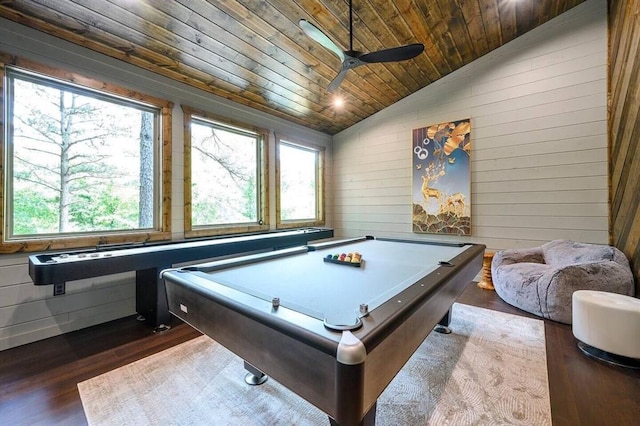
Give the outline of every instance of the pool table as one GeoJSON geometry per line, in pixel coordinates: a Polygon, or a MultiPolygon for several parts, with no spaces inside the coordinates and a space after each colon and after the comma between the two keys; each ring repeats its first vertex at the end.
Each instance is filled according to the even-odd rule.
{"type": "Polygon", "coordinates": [[[377,398],[437,324],[448,325],[452,304],[482,268],[484,245],[387,239],[368,237],[333,241],[161,271],[161,276],[165,283],[170,312],[218,342],[242,358],[249,373],[245,380],[257,385],[270,376],[326,413],[331,424],[344,425],[374,424],[377,398]],[[360,262],[336,263],[332,257],[342,254],[360,253],[360,262]]]}

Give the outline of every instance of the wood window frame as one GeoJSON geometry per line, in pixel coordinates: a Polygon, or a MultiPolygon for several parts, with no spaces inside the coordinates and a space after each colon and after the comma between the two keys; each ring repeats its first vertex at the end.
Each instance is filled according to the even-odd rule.
{"type": "Polygon", "coordinates": [[[325,226],[325,175],[326,147],[310,143],[300,141],[296,138],[292,138],[285,135],[284,136],[276,135],[275,148],[275,156],[276,168],[275,172],[276,178],[276,229],[286,229],[306,227],[325,226]],[[316,220],[312,221],[296,220],[282,220],[281,213],[281,197],[280,188],[281,178],[280,155],[280,143],[296,146],[318,152],[318,166],[316,172],[317,185],[316,196],[316,220]]]}
{"type": "Polygon", "coordinates": [[[269,198],[268,194],[269,178],[268,150],[269,140],[269,130],[257,127],[210,112],[185,105],[181,105],[183,112],[184,138],[184,238],[196,238],[203,237],[267,231],[269,230],[269,198]],[[259,147],[258,160],[260,164],[258,170],[258,177],[260,181],[258,199],[258,221],[255,225],[247,224],[237,224],[205,225],[194,227],[192,221],[192,185],[191,162],[192,155],[191,150],[191,127],[193,116],[216,122],[224,126],[234,127],[254,133],[258,135],[259,147]]]}
{"type": "Polygon", "coordinates": [[[172,117],[173,103],[123,87],[60,68],[42,64],[37,62],[0,52],[0,158],[2,169],[0,176],[0,200],[2,204],[0,211],[0,220],[2,224],[0,231],[0,254],[9,253],[28,252],[87,247],[109,244],[119,244],[171,240],[171,211],[172,117]],[[23,238],[15,238],[5,241],[6,233],[6,210],[5,187],[6,160],[5,141],[6,132],[5,125],[5,74],[7,66],[44,75],[70,84],[113,95],[152,106],[160,110],[161,123],[160,127],[161,135],[160,183],[161,189],[159,198],[161,205],[156,229],[149,231],[114,231],[86,234],[23,238]]]}

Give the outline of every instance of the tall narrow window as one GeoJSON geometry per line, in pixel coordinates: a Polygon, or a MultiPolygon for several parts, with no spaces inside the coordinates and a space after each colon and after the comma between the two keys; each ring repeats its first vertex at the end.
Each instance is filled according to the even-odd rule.
{"type": "Polygon", "coordinates": [[[212,114],[183,107],[185,111],[185,157],[186,161],[185,168],[185,220],[187,236],[198,236],[244,232],[269,229],[266,222],[266,203],[264,185],[266,173],[265,143],[266,139],[265,132],[215,117],[212,114]]]}
{"type": "Polygon", "coordinates": [[[282,228],[291,227],[318,225],[324,223],[323,212],[323,193],[322,189],[323,151],[318,148],[279,140],[277,154],[278,165],[277,169],[278,189],[277,197],[278,211],[278,227],[282,228]]]}
{"type": "Polygon", "coordinates": [[[167,224],[162,222],[162,195],[163,159],[161,131],[163,107],[130,99],[111,93],[73,84],[48,76],[7,66],[4,70],[6,119],[4,155],[5,170],[3,190],[5,197],[3,244],[46,241],[48,247],[92,245],[103,242],[125,242],[165,238],[169,236],[167,224]]]}

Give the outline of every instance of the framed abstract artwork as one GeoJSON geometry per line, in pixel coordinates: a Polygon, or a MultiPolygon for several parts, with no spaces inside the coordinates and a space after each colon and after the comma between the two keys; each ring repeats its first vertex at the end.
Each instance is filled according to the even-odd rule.
{"type": "Polygon", "coordinates": [[[470,177],[471,125],[470,119],[447,122],[413,130],[412,143],[412,196],[413,200],[412,223],[413,232],[420,233],[459,235],[471,235],[471,186],[470,177]]]}

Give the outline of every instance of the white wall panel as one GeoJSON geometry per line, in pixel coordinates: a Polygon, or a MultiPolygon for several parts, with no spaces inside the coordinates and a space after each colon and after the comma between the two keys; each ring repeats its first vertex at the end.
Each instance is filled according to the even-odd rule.
{"type": "Polygon", "coordinates": [[[360,204],[349,205],[347,204],[343,204],[336,209],[336,215],[345,215],[366,214],[368,213],[384,215],[406,215],[406,211],[409,207],[403,204],[401,205],[386,205],[380,204],[372,206],[367,206],[360,204]]]}
{"type": "Polygon", "coordinates": [[[1,267],[2,275],[2,282],[0,285],[0,290],[6,285],[10,285],[15,283],[19,283],[30,282],[31,280],[28,274],[27,262],[25,264],[24,259],[19,263],[15,264],[11,264],[1,267]]]}
{"type": "Polygon", "coordinates": [[[555,238],[565,238],[588,242],[608,243],[607,118],[606,104],[607,30],[607,9],[605,0],[589,0],[577,7],[354,126],[334,136],[334,202],[335,214],[334,227],[337,234],[348,236],[371,234],[382,236],[481,242],[493,249],[534,246],[555,238]],[[411,129],[471,117],[472,237],[462,237],[412,233],[411,222],[411,129]]]}
{"type": "Polygon", "coordinates": [[[28,322],[83,309],[89,309],[93,307],[115,302],[122,301],[135,297],[135,290],[131,283],[125,282],[110,283],[91,290],[91,291],[68,293],[62,296],[52,297],[48,297],[41,300],[36,300],[23,302],[18,305],[7,306],[0,308],[0,327],[7,327],[17,323],[28,322]]]}
{"type": "Polygon", "coordinates": [[[71,311],[33,321],[19,322],[9,326],[0,328],[0,350],[2,350],[76,330],[86,327],[87,323],[96,324],[127,316],[135,309],[135,301],[131,298],[95,306],[77,311],[71,311]]]}
{"type": "Polygon", "coordinates": [[[29,280],[28,282],[6,285],[0,287],[0,308],[12,306],[32,301],[41,300],[45,299],[51,292],[49,286],[38,286],[34,288],[33,283],[29,280]]]}
{"type": "MultiPolygon", "coordinates": [[[[514,144],[485,149],[480,151],[474,152],[474,158],[477,162],[494,159],[507,158],[524,157],[534,155],[543,155],[552,151],[558,153],[570,153],[585,150],[598,149],[602,149],[602,140],[607,138],[605,134],[586,134],[585,136],[579,137],[569,137],[539,142],[531,142],[524,144],[514,144]]],[[[491,143],[495,144],[497,138],[493,138],[491,143]]]]}
{"type": "Polygon", "coordinates": [[[513,203],[522,204],[552,204],[561,202],[564,203],[596,203],[601,202],[603,196],[607,196],[607,189],[601,190],[567,191],[547,191],[541,192],[537,191],[512,193],[491,193],[483,194],[483,198],[482,203],[491,204],[509,204],[513,203]]]}
{"type": "Polygon", "coordinates": [[[547,217],[541,215],[535,216],[518,216],[496,215],[489,215],[487,216],[480,216],[475,219],[475,225],[479,227],[491,227],[526,228],[572,230],[587,230],[596,229],[600,224],[600,218],[587,216],[577,217],[579,216],[564,217],[554,216],[552,221],[547,217]]]}
{"type": "Polygon", "coordinates": [[[473,209],[474,215],[483,216],[498,216],[502,215],[517,216],[547,216],[551,218],[550,221],[558,217],[583,217],[585,216],[598,217],[602,220],[602,216],[606,216],[608,212],[608,205],[605,203],[570,203],[558,202],[548,203],[532,202],[528,204],[526,203],[515,204],[517,203],[474,204],[473,209]]]}
{"type": "Polygon", "coordinates": [[[536,180],[485,182],[478,182],[472,183],[472,193],[485,193],[506,192],[511,193],[516,192],[547,191],[557,191],[559,187],[566,191],[581,190],[591,190],[598,189],[607,190],[606,182],[603,182],[600,176],[590,176],[586,177],[552,178],[540,180],[536,180]]]}

